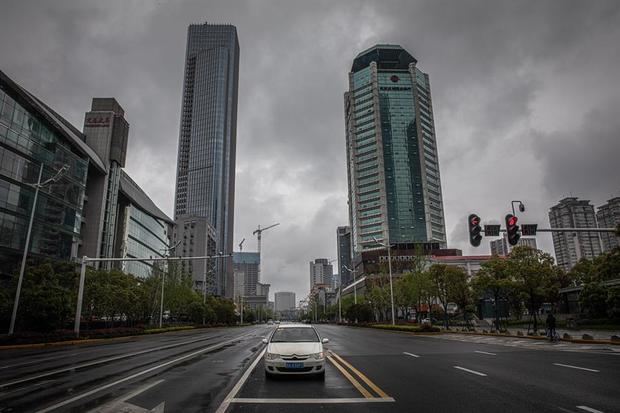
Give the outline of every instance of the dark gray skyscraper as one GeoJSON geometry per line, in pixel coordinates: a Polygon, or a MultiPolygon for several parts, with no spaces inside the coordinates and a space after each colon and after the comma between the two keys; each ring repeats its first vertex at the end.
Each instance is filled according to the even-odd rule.
{"type": "MultiPolygon", "coordinates": [[[[237,99],[238,89],[239,47],[236,28],[230,25],[214,25],[206,24],[189,25],[188,31],[178,156],[175,202],[175,219],[182,215],[205,216],[216,233],[216,252],[232,253],[233,241],[237,99]]],[[[233,281],[232,259],[218,262],[215,280],[216,295],[232,295],[233,281]]],[[[194,251],[194,256],[207,255],[202,251],[194,251]]]]}

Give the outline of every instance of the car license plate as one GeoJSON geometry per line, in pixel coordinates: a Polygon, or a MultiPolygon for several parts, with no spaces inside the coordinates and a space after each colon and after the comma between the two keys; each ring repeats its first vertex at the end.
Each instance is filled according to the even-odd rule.
{"type": "Polygon", "coordinates": [[[300,362],[293,363],[289,363],[287,362],[285,366],[286,368],[293,369],[301,369],[304,367],[304,363],[298,363],[300,362]]]}

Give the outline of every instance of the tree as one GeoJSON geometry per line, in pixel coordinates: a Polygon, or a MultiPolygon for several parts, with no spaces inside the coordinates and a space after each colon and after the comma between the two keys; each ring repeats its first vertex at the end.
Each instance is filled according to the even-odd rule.
{"type": "Polygon", "coordinates": [[[583,288],[579,296],[579,300],[582,313],[586,314],[589,318],[600,318],[605,316],[607,311],[607,291],[599,282],[588,282],[583,288]]]}
{"type": "Polygon", "coordinates": [[[490,260],[482,264],[481,269],[477,274],[473,282],[473,287],[478,297],[484,297],[486,294],[490,294],[494,300],[495,329],[500,329],[500,301],[508,298],[514,286],[511,269],[508,260],[494,255],[490,260]]]}
{"type": "MultiPolygon", "coordinates": [[[[74,263],[47,260],[41,261],[33,260],[27,267],[24,275],[16,324],[16,330],[25,330],[46,332],[65,327],[70,317],[74,314],[76,293],[77,277],[74,263]]],[[[8,291],[4,294],[8,299],[4,307],[8,318],[12,311],[14,296],[17,285],[17,275],[15,275],[9,284],[8,291]]]]}
{"type": "Polygon", "coordinates": [[[428,273],[433,285],[433,290],[434,294],[438,299],[442,305],[444,312],[444,325],[446,329],[449,328],[448,307],[448,303],[453,302],[460,299],[463,302],[467,302],[466,296],[468,295],[467,291],[467,275],[462,268],[450,266],[443,264],[434,264],[429,268],[428,273]]]}
{"type": "Polygon", "coordinates": [[[609,288],[606,304],[608,317],[612,319],[620,319],[620,287],[609,288]]]}
{"type": "Polygon", "coordinates": [[[517,285],[523,294],[526,301],[528,310],[530,315],[533,319],[533,326],[535,333],[538,329],[538,322],[537,313],[546,298],[558,294],[553,291],[558,288],[556,282],[557,272],[554,265],[554,258],[540,250],[533,249],[526,246],[518,246],[513,249],[508,260],[510,271],[517,285]]]}

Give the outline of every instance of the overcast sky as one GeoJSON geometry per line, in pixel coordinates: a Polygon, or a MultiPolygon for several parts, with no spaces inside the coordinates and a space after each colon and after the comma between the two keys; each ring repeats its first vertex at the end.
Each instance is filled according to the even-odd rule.
{"type": "MultiPolygon", "coordinates": [[[[92,97],[117,97],[131,126],[126,170],[167,214],[172,215],[186,35],[189,23],[230,23],[237,27],[241,49],[237,143],[235,245],[245,238],[244,251],[256,249],[256,239],[250,234],[257,225],[282,224],[263,235],[263,281],[271,283],[271,291],[296,291],[298,300],[307,294],[309,286],[309,261],[317,257],[336,258],[336,226],[348,224],[343,98],[351,63],[357,53],[377,43],[400,44],[417,59],[419,68],[430,75],[446,215],[449,247],[463,249],[464,254],[488,254],[488,238],[477,250],[468,246],[465,216],[474,211],[480,214],[484,222],[499,221],[510,209],[510,200],[521,199],[528,209],[520,221],[548,227],[547,209],[566,195],[590,199],[597,207],[620,191],[620,1],[461,1],[346,1],[178,0],[58,1],[0,0],[0,69],[80,128],[92,97]]],[[[553,253],[550,237],[538,236],[539,247],[553,253]]]]}

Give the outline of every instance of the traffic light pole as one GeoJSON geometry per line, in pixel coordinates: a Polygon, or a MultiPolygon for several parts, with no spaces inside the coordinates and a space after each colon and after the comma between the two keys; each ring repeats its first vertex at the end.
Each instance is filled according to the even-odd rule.
{"type": "MultiPolygon", "coordinates": [[[[597,232],[601,233],[610,232],[616,232],[616,228],[558,228],[540,229],[540,228],[535,231],[538,232],[597,232]]],[[[500,229],[500,232],[506,232],[506,229],[500,229]]],[[[482,229],[481,232],[485,232],[482,229]]]]}

